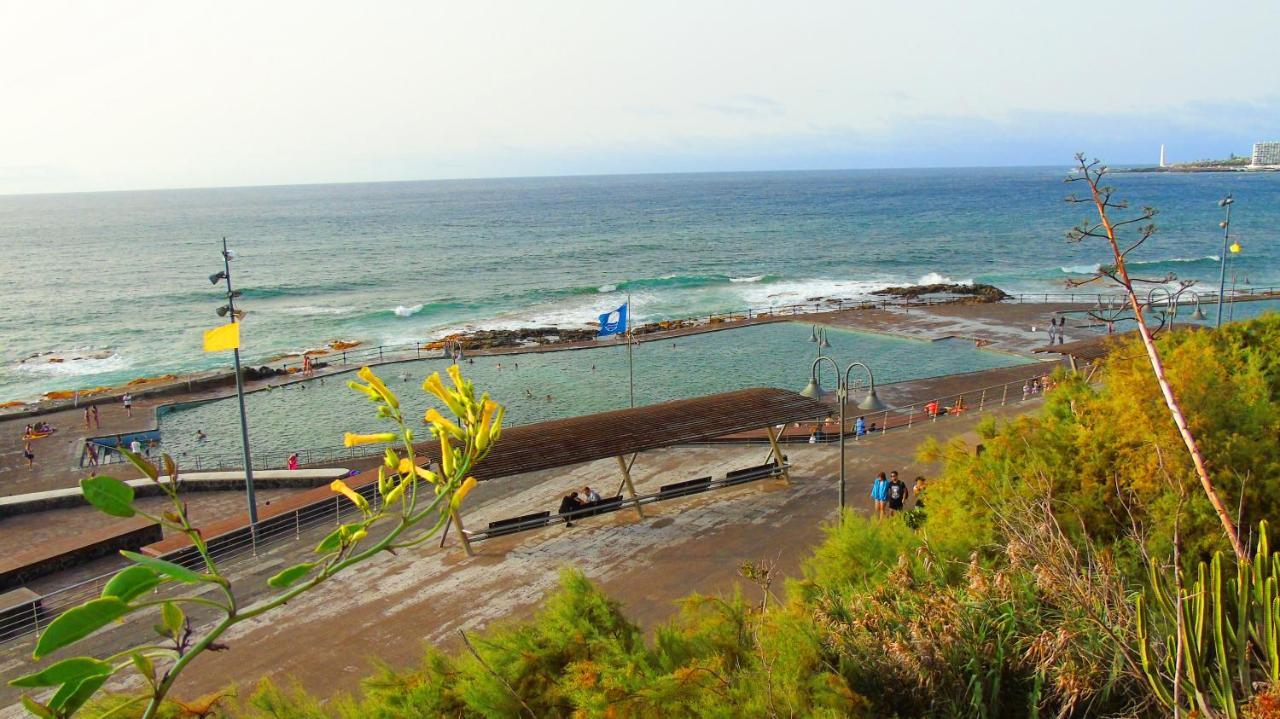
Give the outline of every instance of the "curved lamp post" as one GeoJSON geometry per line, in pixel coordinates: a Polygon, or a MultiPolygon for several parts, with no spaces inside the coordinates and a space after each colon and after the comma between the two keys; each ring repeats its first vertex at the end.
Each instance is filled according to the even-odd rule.
{"type": "Polygon", "coordinates": [[[1194,309],[1191,315],[1191,320],[1201,321],[1206,320],[1207,316],[1203,311],[1201,304],[1200,294],[1193,291],[1194,309]]]}
{"type": "Polygon", "coordinates": [[[1231,210],[1234,200],[1230,192],[1226,197],[1218,202],[1219,206],[1225,208],[1225,219],[1219,223],[1223,231],[1223,243],[1220,258],[1220,282],[1215,327],[1220,327],[1222,318],[1222,308],[1224,300],[1225,289],[1226,264],[1228,255],[1229,231],[1231,210]]]}
{"type": "Polygon", "coordinates": [[[839,406],[840,423],[839,428],[839,483],[838,516],[842,519],[846,500],[845,451],[846,417],[845,413],[849,390],[849,373],[857,366],[866,371],[869,381],[869,389],[865,398],[857,406],[860,410],[877,411],[887,409],[886,405],[879,399],[875,389],[873,371],[862,362],[854,362],[848,365],[842,375],[837,361],[827,356],[820,356],[813,362],[810,381],[799,394],[812,399],[820,399],[822,392],[818,379],[818,367],[824,360],[830,363],[836,372],[837,386],[836,395],[839,406]]]}
{"type": "Polygon", "coordinates": [[[1169,319],[1169,328],[1173,330],[1178,310],[1177,302],[1181,292],[1175,293],[1164,287],[1158,286],[1153,288],[1148,292],[1147,299],[1147,305],[1150,309],[1154,307],[1154,296],[1159,292],[1164,292],[1166,297],[1166,304],[1165,309],[1161,312],[1169,319]]]}

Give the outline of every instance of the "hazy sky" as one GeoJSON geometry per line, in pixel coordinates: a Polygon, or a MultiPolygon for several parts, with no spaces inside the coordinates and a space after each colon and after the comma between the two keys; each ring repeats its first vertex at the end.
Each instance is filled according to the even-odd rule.
{"type": "Polygon", "coordinates": [[[1080,148],[1113,162],[1155,161],[1162,142],[1173,161],[1248,152],[1253,141],[1280,138],[1280,4],[1277,0],[1068,2],[1031,0],[766,2],[630,1],[483,2],[475,0],[244,2],[0,0],[0,193],[590,173],[918,166],[1067,164],[1080,148]]]}

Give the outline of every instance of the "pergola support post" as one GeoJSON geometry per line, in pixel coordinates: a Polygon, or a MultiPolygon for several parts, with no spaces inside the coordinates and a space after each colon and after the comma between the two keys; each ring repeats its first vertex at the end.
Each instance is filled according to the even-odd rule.
{"type": "Polygon", "coordinates": [[[454,509],[451,513],[452,522],[457,530],[460,541],[468,557],[474,557],[475,555],[463,526],[459,512],[454,509]]]}
{"type": "Polygon", "coordinates": [[[637,496],[626,460],[621,456],[617,456],[617,461],[623,476],[624,483],[630,496],[635,509],[639,518],[644,519],[645,517],[637,496]]]}
{"type": "MultiPolygon", "coordinates": [[[[784,482],[789,485],[790,481],[789,476],[789,471],[784,465],[783,458],[778,440],[778,432],[772,424],[765,427],[771,446],[775,465],[781,469],[780,476],[784,482]]],[[[839,429],[843,433],[844,427],[839,429]]]]}

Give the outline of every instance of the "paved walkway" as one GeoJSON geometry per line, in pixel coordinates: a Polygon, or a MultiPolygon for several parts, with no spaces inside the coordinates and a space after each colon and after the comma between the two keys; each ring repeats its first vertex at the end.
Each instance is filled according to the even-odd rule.
{"type": "MultiPolygon", "coordinates": [[[[235,681],[246,688],[265,675],[286,683],[292,679],[321,696],[354,689],[372,670],[369,658],[376,657],[395,666],[413,666],[421,657],[423,641],[451,646],[459,629],[473,630],[498,621],[527,616],[556,584],[558,569],[575,565],[623,604],[629,616],[651,629],[674,614],[676,600],[692,592],[727,593],[739,587],[752,599],[759,590],[738,578],[738,568],[745,559],[772,562],[781,577],[798,577],[801,562],[822,538],[821,525],[834,517],[838,450],[835,445],[798,445],[786,449],[795,468],[790,486],[775,482],[758,483],[647,506],[643,521],[627,510],[581,521],[573,528],[558,526],[478,543],[478,556],[468,559],[453,540],[444,550],[431,547],[374,560],[295,602],[285,611],[239,627],[229,638],[230,650],[202,657],[180,686],[179,696],[194,696],[235,681]]],[[[584,484],[612,489],[618,472],[613,462],[596,462],[572,468],[483,483],[468,499],[468,521],[474,524],[536,509],[553,509],[561,493],[584,484]]],[[[936,470],[914,464],[914,449],[924,437],[971,436],[978,414],[935,422],[918,430],[862,439],[847,454],[851,505],[866,510],[868,481],[876,471],[896,469],[908,478],[936,470]]],[[[756,446],[678,448],[641,455],[633,471],[641,489],[761,462],[767,449],[756,446]]],[[[273,548],[253,564],[245,563],[230,570],[235,585],[251,597],[272,573],[303,558],[325,527],[299,543],[273,548]]],[[[99,652],[114,651],[145,634],[150,618],[109,629],[88,644],[99,652]]],[[[0,650],[0,676],[6,678],[28,669],[29,640],[0,650]]],[[[0,703],[12,703],[17,695],[7,687],[0,689],[0,703]]],[[[1005,415],[1037,405],[1033,402],[996,411],[1005,415]]]]}

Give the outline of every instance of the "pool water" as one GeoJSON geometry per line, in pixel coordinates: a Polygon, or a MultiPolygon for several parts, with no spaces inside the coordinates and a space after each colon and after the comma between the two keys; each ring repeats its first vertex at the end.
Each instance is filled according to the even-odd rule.
{"type": "MultiPolygon", "coordinates": [[[[1266,313],[1280,311],[1280,300],[1231,301],[1223,306],[1223,322],[1251,320],[1266,313]]],[[[1211,327],[1216,323],[1217,305],[1210,303],[1202,303],[1201,308],[1206,317],[1202,320],[1193,319],[1192,314],[1195,310],[1194,305],[1184,302],[1178,307],[1174,323],[1179,324],[1194,324],[1211,327]]],[[[1085,311],[1065,313],[1081,322],[1091,322],[1089,329],[1101,333],[1106,333],[1106,325],[1089,316],[1085,311]]],[[[1115,332],[1122,332],[1135,329],[1135,324],[1131,318],[1115,322],[1115,332]]],[[[1159,325],[1159,315],[1149,316],[1149,324],[1159,325]]]]}
{"type": "MultiPolygon", "coordinates": [[[[635,404],[642,405],[757,386],[779,387],[799,391],[807,381],[817,350],[808,325],[787,322],[733,329],[664,341],[647,342],[634,347],[635,404]]],[[[624,408],[629,405],[627,347],[609,340],[594,349],[476,358],[463,364],[464,375],[507,407],[508,426],[624,408]]],[[[256,454],[280,455],[306,448],[340,446],[343,431],[379,431],[388,427],[374,418],[371,403],[345,385],[350,373],[246,395],[252,446],[256,454]]],[[[822,350],[843,365],[856,360],[871,366],[878,384],[1022,364],[1031,360],[1003,353],[977,349],[964,340],[930,342],[828,328],[829,349],[822,350]]],[[[236,400],[232,398],[172,409],[160,415],[160,430],[165,451],[187,458],[236,455],[240,446],[236,400]],[[197,429],[209,437],[197,444],[197,429]]],[[[407,415],[417,420],[430,404],[420,384],[433,371],[445,372],[448,360],[430,359],[381,366],[375,370],[400,397],[407,415]]],[[[824,387],[834,386],[829,364],[823,363],[824,387]]]]}

